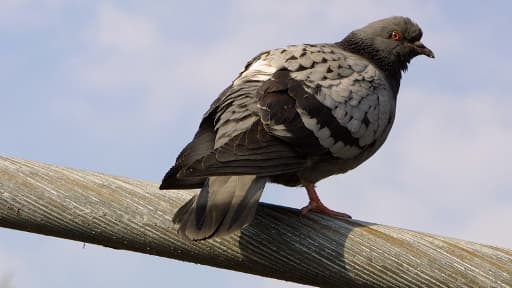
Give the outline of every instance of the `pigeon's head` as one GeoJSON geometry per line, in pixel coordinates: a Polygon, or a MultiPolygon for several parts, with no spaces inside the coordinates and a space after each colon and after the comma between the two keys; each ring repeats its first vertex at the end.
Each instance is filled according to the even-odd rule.
{"type": "Polygon", "coordinates": [[[411,59],[419,55],[424,55],[434,59],[434,53],[421,42],[422,34],[421,28],[409,18],[396,16],[379,20],[371,23],[364,27],[350,33],[345,39],[340,42],[342,46],[351,52],[362,56],[373,62],[381,68],[390,72],[405,71],[411,59]]]}

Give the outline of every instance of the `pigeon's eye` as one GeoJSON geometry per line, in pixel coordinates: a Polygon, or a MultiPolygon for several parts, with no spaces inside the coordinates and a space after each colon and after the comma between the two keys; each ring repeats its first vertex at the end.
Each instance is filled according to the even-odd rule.
{"type": "Polygon", "coordinates": [[[397,31],[393,31],[390,36],[391,39],[396,41],[400,40],[401,36],[400,35],[397,31]]]}

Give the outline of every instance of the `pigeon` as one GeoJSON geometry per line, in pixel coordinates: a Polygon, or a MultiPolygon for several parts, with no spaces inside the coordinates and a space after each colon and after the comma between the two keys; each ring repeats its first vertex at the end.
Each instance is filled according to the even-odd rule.
{"type": "Polygon", "coordinates": [[[200,189],[200,192],[178,209],[173,218],[178,234],[188,240],[201,240],[229,235],[240,230],[251,222],[266,183],[271,182],[293,187],[304,186],[310,203],[301,209],[301,215],[311,211],[341,218],[352,218],[347,214],[329,209],[320,200],[315,189],[315,183],[329,176],[344,173],[358,166],[374,154],[384,143],[393,124],[401,77],[414,57],[424,55],[434,59],[434,53],[421,42],[422,29],[409,18],[396,16],[379,20],[353,31],[340,41],[335,43],[294,45],[262,52],[250,60],[238,76],[216,99],[205,114],[193,139],[178,156],[174,165],[163,178],[160,189],[200,189]]]}

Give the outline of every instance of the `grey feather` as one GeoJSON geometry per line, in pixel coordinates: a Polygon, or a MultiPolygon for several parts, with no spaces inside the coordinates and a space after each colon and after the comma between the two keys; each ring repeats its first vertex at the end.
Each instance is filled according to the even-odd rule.
{"type": "Polygon", "coordinates": [[[258,121],[245,131],[236,135],[220,147],[215,149],[207,155],[191,163],[177,175],[180,178],[231,175],[257,175],[262,176],[273,175],[286,172],[290,172],[298,170],[306,164],[306,159],[301,157],[292,147],[279,139],[270,135],[263,127],[262,123],[258,121]]]}
{"type": "Polygon", "coordinates": [[[185,238],[192,240],[200,240],[227,235],[239,230],[252,221],[263,189],[267,181],[267,177],[260,177],[249,175],[243,176],[229,176],[211,177],[206,181],[204,186],[199,193],[187,202],[178,210],[173,219],[173,222],[179,225],[178,233],[185,238]]]}
{"type": "Polygon", "coordinates": [[[178,175],[184,167],[187,167],[195,161],[204,157],[212,152],[214,148],[215,134],[211,115],[207,115],[203,120],[192,142],[189,143],[182,151],[177,158],[175,164],[165,175],[160,186],[160,189],[193,189],[202,187],[206,179],[205,177],[198,177],[180,178],[178,175]]]}

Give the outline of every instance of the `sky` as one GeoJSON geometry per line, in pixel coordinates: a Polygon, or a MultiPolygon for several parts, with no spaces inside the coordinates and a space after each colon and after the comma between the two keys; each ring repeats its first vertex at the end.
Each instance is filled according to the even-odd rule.
{"type": "MultiPolygon", "coordinates": [[[[504,247],[512,249],[512,229],[506,228],[512,218],[512,179],[510,175],[512,159],[512,122],[509,117],[512,106],[508,84],[512,82],[510,47],[511,2],[453,1],[329,1],[290,0],[276,1],[146,1],[0,0],[0,132],[0,155],[15,157],[158,182],[196,131],[202,115],[219,92],[229,84],[248,60],[261,51],[293,44],[336,42],[351,31],[377,19],[395,15],[411,16],[422,28],[424,43],[436,53],[436,59],[421,57],[414,59],[402,81],[395,124],[386,143],[371,159],[347,174],[330,177],[317,185],[321,198],[330,208],[348,213],[357,219],[504,247]]],[[[258,287],[296,287],[300,285],[167,259],[0,228],[0,288],[65,287],[171,287],[176,285],[238,287],[242,284],[258,287]]],[[[267,185],[262,201],[300,208],[308,199],[302,189],[267,185]]]]}

